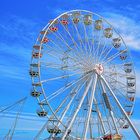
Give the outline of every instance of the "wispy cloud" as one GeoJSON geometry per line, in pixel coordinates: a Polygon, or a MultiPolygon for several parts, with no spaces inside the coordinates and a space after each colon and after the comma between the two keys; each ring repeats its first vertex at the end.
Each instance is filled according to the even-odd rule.
{"type": "Polygon", "coordinates": [[[38,31],[40,27],[38,23],[29,19],[26,19],[21,17],[10,15],[9,14],[9,18],[4,18],[0,24],[0,32],[4,33],[0,36],[1,43],[0,41],[0,53],[1,51],[0,59],[2,60],[0,63],[0,68],[1,78],[3,77],[19,79],[25,80],[27,77],[29,68],[29,64],[31,57],[32,46],[35,41],[38,34],[38,31]]]}
{"type": "Polygon", "coordinates": [[[34,38],[37,34],[36,30],[37,30],[39,26],[39,23],[29,19],[20,17],[18,16],[13,15],[9,15],[9,18],[3,17],[3,19],[1,23],[0,24],[0,31],[3,32],[2,37],[0,34],[0,38],[3,40],[0,42],[4,42],[10,44],[18,43],[25,47],[24,45],[30,42],[36,38],[34,38]]]}
{"type": "Polygon", "coordinates": [[[140,26],[139,21],[132,19],[126,16],[124,16],[121,14],[110,12],[112,13],[104,13],[105,17],[107,17],[107,20],[119,31],[123,38],[127,46],[131,47],[133,49],[140,50],[140,33],[139,35],[140,30],[140,26]]]}

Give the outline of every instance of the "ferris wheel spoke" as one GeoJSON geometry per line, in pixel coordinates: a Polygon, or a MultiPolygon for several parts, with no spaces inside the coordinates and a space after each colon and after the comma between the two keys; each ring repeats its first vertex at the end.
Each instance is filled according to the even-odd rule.
{"type": "Polygon", "coordinates": [[[88,65],[89,67],[89,59],[88,61],[84,59],[86,57],[82,56],[84,57],[80,57],[76,58],[78,57],[76,56],[72,57],[68,57],[75,62],[76,62],[77,65],[80,64],[82,69],[83,68],[85,67],[85,69],[88,65]]]}
{"type": "Polygon", "coordinates": [[[45,66],[52,69],[57,69],[63,71],[67,71],[80,73],[80,69],[79,71],[80,67],[76,67],[68,66],[67,68],[63,68],[66,66],[62,67],[64,66],[59,67],[61,66],[57,67],[59,66],[45,66]]]}
{"type": "Polygon", "coordinates": [[[57,32],[57,34],[52,32],[58,39],[62,41],[62,43],[64,43],[69,50],[70,50],[74,49],[70,47],[70,46],[65,40],[60,33],[57,32]]]}
{"type": "Polygon", "coordinates": [[[88,48],[89,48],[89,50],[87,48],[86,51],[87,56],[89,51],[90,52],[90,47],[89,42],[88,35],[87,37],[86,27],[84,23],[85,22],[82,22],[84,29],[85,42],[85,47],[88,48]],[[87,46],[86,44],[87,41],[87,46]]]}
{"type": "MultiPolygon", "coordinates": [[[[65,107],[61,117],[60,116],[60,121],[59,123],[58,121],[57,127],[61,126],[60,125],[60,122],[62,122],[62,121],[66,115],[66,114],[68,111],[74,99],[78,93],[85,84],[87,80],[85,81],[83,82],[85,83],[79,84],[77,88],[74,88],[76,89],[71,92],[72,93],[71,98],[69,102],[66,107],[65,107]]],[[[54,136],[53,134],[52,137],[54,136]]]]}
{"type": "MultiPolygon", "coordinates": [[[[51,115],[48,119],[47,123],[46,121],[45,123],[35,137],[34,140],[38,140],[40,136],[47,127],[49,120],[52,120],[56,117],[53,115],[51,115]]],[[[55,112],[55,116],[59,110],[60,110],[63,105],[63,103],[64,105],[67,100],[69,96],[68,94],[65,98],[55,111],[54,114],[55,112]]]]}
{"type": "MultiPolygon", "coordinates": [[[[64,110],[64,112],[63,112],[61,117],[60,118],[61,122],[62,121],[70,107],[74,99],[78,92],[81,88],[80,86],[82,85],[78,85],[77,89],[74,91],[72,91],[72,94],[74,95],[72,95],[70,100],[68,104],[64,110]]],[[[59,122],[57,126],[61,125],[60,124],[59,122]]],[[[71,93],[70,92],[70,94],[71,94],[71,93]]]]}
{"type": "Polygon", "coordinates": [[[117,84],[120,84],[118,85],[124,89],[126,88],[126,85],[123,83],[109,76],[104,74],[105,77],[109,77],[110,79],[115,80],[117,84]]]}
{"type": "Polygon", "coordinates": [[[113,67],[115,70],[116,71],[123,70],[124,73],[124,63],[118,64],[110,63],[109,65],[105,65],[105,69],[104,67],[106,73],[107,70],[107,72],[110,71],[110,73],[113,67]]]}
{"type": "MultiPolygon", "coordinates": [[[[99,53],[99,49],[101,45],[101,43],[102,39],[101,41],[102,34],[101,30],[99,36],[98,44],[93,55],[94,55],[95,60],[96,58],[95,62],[97,62],[97,60],[99,53]]],[[[105,47],[105,42],[107,41],[104,41],[104,45],[105,47]]]]}
{"type": "MultiPolygon", "coordinates": [[[[54,48],[54,46],[52,47],[51,45],[47,45],[46,48],[46,49],[50,49],[50,52],[54,52],[58,55],[59,55],[63,56],[64,54],[64,50],[60,49],[60,50],[57,48],[58,49],[54,48]]],[[[57,44],[55,46],[59,47],[62,46],[57,44]]]]}
{"type": "Polygon", "coordinates": [[[77,64],[75,65],[64,66],[61,64],[62,65],[56,64],[51,63],[53,64],[46,64],[46,65],[42,63],[44,62],[41,62],[42,64],[42,66],[52,69],[57,69],[61,71],[67,71],[74,72],[78,74],[79,73],[81,73],[80,70],[82,67],[79,66],[78,68],[77,64]]]}
{"type": "Polygon", "coordinates": [[[91,85],[93,80],[91,78],[87,86],[83,95],[77,108],[76,111],[75,111],[70,123],[69,123],[67,128],[62,138],[62,140],[64,140],[70,130],[71,126],[72,126],[75,119],[77,115],[77,113],[78,113],[85,98],[85,97],[87,94],[91,85]]]}
{"type": "Polygon", "coordinates": [[[101,40],[102,42],[101,38],[100,36],[100,41],[98,43],[96,51],[94,54],[95,54],[96,62],[97,64],[99,60],[99,55],[103,53],[99,51],[102,49],[103,52],[103,50],[106,46],[106,40],[104,38],[103,47],[101,43],[102,43],[101,40]]]}
{"type": "Polygon", "coordinates": [[[130,100],[126,95],[122,94],[127,92],[127,89],[125,87],[121,87],[121,83],[119,86],[120,86],[119,90],[116,86],[115,91],[119,91],[117,93],[118,97],[119,95],[125,99],[125,102],[126,100],[130,102],[130,100]]]}
{"type": "MultiPolygon", "coordinates": [[[[73,52],[73,56],[71,53],[71,57],[69,54],[69,58],[73,58],[72,57],[78,60],[79,59],[83,59],[81,60],[85,61],[85,63],[87,63],[84,58],[84,56],[82,52],[81,53],[77,51],[79,50],[75,49],[73,52]]],[[[76,46],[75,47],[76,49],[76,46]]],[[[74,48],[73,47],[73,49],[74,49],[74,48]]]]}
{"type": "Polygon", "coordinates": [[[84,72],[80,72],[78,73],[79,72],[71,74],[70,74],[57,77],[48,79],[46,80],[42,80],[41,83],[46,83],[47,82],[56,80],[61,79],[67,78],[73,76],[81,74],[85,73],[84,72]]]}
{"type": "Polygon", "coordinates": [[[57,56],[55,52],[54,55],[51,51],[46,53],[49,57],[52,57],[56,59],[60,59],[61,56],[57,56]]]}
{"type": "MultiPolygon", "coordinates": [[[[53,57],[60,60],[61,61],[63,58],[62,57],[63,57],[64,54],[62,54],[60,53],[61,56],[59,57],[57,56],[58,53],[57,52],[53,52],[53,53],[49,52],[47,54],[53,57]],[[54,54],[53,54],[54,53],[54,54]],[[61,58],[62,58],[62,59],[61,58]]],[[[78,58],[74,57],[69,54],[69,55],[67,55],[67,59],[70,59],[77,63],[77,62],[80,64],[83,64],[83,63],[78,62],[78,58]]],[[[58,60],[57,61],[58,61],[58,60]]]]}
{"type": "MultiPolygon", "coordinates": [[[[59,52],[54,49],[53,53],[50,53],[50,52],[47,53],[48,55],[52,56],[58,59],[62,58],[63,59],[62,57],[66,57],[64,55],[65,52],[62,53],[62,52],[59,52]],[[58,56],[57,56],[59,54],[59,55],[62,55],[58,58],[58,56]],[[55,53],[53,54],[53,53],[55,53]]],[[[77,59],[75,59],[70,54],[67,53],[67,59],[71,58],[73,60],[77,61],[77,59]]]]}
{"type": "MultiPolygon", "coordinates": [[[[67,32],[73,43],[73,44],[75,46],[75,50],[77,51],[75,52],[78,55],[77,47],[78,47],[77,43],[75,42],[74,38],[71,36],[70,32],[68,31],[68,29],[66,29],[66,27],[64,25],[62,25],[62,23],[60,21],[62,27],[65,29],[65,31],[67,32]],[[76,46],[77,46],[77,47],[76,46]]],[[[62,39],[63,39],[64,42],[65,42],[65,44],[67,44],[68,45],[68,43],[65,41],[65,39],[62,37],[62,35],[59,33],[59,36],[61,36],[62,39]]],[[[70,45],[69,45],[70,46],[70,45]]],[[[71,48],[72,49],[72,48],[71,48]]],[[[74,48],[73,48],[74,49],[74,48]]]]}
{"type": "Polygon", "coordinates": [[[53,43],[49,45],[47,44],[45,45],[47,49],[49,47],[55,51],[59,52],[63,52],[64,51],[64,47],[63,49],[62,44],[54,43],[56,42],[52,40],[54,39],[49,38],[51,39],[49,39],[50,43],[53,43]],[[57,49],[54,48],[54,46],[57,46],[57,49]],[[59,49],[59,50],[58,51],[58,49],[59,49]]]}
{"type": "MultiPolygon", "coordinates": [[[[55,109],[55,114],[60,111],[60,110],[65,103],[68,99],[70,97],[69,93],[60,104],[56,110],[55,109]]],[[[54,115],[52,115],[49,120],[53,119],[54,117],[54,115]]]]}
{"type": "MultiPolygon", "coordinates": [[[[95,38],[94,41],[93,47],[94,45],[93,49],[94,47],[93,56],[95,57],[96,52],[95,54],[96,51],[97,53],[97,49],[99,44],[99,40],[101,40],[102,30],[97,31],[94,27],[93,33],[92,31],[92,36],[95,38]],[[96,47],[95,42],[96,44],[95,40],[96,42],[97,40],[98,44],[96,47]],[[96,34],[97,34],[97,35],[96,36],[96,34]]],[[[95,25],[95,20],[94,23],[95,25]]],[[[102,20],[102,19],[101,18],[101,20],[102,20]]]]}
{"type": "Polygon", "coordinates": [[[92,39],[91,42],[92,49],[90,53],[91,57],[93,55],[96,50],[95,43],[95,37],[96,39],[95,33],[95,31],[96,33],[95,28],[92,32],[93,41],[92,39]]]}
{"type": "Polygon", "coordinates": [[[60,94],[68,89],[82,80],[87,77],[87,76],[87,75],[80,78],[77,80],[73,80],[73,81],[68,83],[67,85],[62,87],[58,90],[53,93],[47,97],[48,100],[52,100],[52,99],[60,94]]]}
{"type": "Polygon", "coordinates": [[[83,55],[83,52],[82,47],[78,47],[78,45],[74,39],[71,35],[68,29],[69,28],[67,28],[63,25],[62,25],[64,29],[65,29],[72,41],[74,46],[75,46],[75,52],[74,52],[76,56],[77,58],[77,56],[80,57],[81,55],[82,53],[83,55]],[[80,52],[78,52],[77,48],[79,48],[80,52]],[[80,53],[81,51],[81,54],[80,53]]]}
{"type": "Polygon", "coordinates": [[[60,22],[62,26],[68,34],[72,41],[75,47],[79,47],[78,46],[76,42],[73,37],[72,37],[70,32],[69,32],[68,28],[67,28],[60,22]]]}
{"type": "Polygon", "coordinates": [[[116,53],[110,57],[107,58],[107,61],[104,61],[103,64],[105,64],[111,61],[121,54],[125,52],[126,51],[128,50],[126,49],[120,52],[116,53]]]}
{"type": "MultiPolygon", "coordinates": [[[[101,46],[101,51],[99,55],[99,58],[98,61],[102,55],[107,51],[109,45],[107,43],[107,39],[108,38],[104,37],[104,44],[102,48],[101,46]]],[[[109,44],[109,41],[108,42],[109,44]]]]}
{"type": "Polygon", "coordinates": [[[75,25],[73,21],[71,21],[75,29],[79,39],[80,45],[81,43],[79,50],[81,47],[81,49],[83,53],[82,46],[84,47],[84,44],[81,36],[78,30],[77,25],[75,25]]]}
{"type": "Polygon", "coordinates": [[[101,59],[101,57],[103,54],[102,60],[103,61],[105,61],[111,51],[112,51],[113,47],[113,45],[110,49],[106,49],[102,54],[102,55],[101,56],[100,54],[99,59],[101,59]]]}
{"type": "Polygon", "coordinates": [[[109,53],[112,51],[113,47],[109,48],[107,47],[104,50],[102,50],[102,52],[100,53],[100,55],[99,55],[99,61],[103,60],[102,61],[105,61],[106,58],[106,59],[109,53]],[[102,59],[100,60],[100,59],[102,59]],[[101,58],[102,57],[102,58],[101,58]]]}
{"type": "Polygon", "coordinates": [[[110,75],[117,75],[121,77],[121,76],[125,76],[126,78],[127,74],[126,73],[116,72],[112,72],[111,74],[111,71],[105,71],[105,73],[110,73],[110,75]]]}

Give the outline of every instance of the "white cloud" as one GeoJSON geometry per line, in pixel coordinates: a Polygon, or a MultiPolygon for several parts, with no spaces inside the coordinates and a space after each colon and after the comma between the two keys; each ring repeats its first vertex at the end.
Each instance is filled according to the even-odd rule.
{"type": "Polygon", "coordinates": [[[127,46],[131,47],[133,49],[140,50],[140,33],[139,35],[140,30],[140,26],[139,21],[129,18],[120,14],[112,13],[104,13],[105,17],[107,17],[106,19],[119,31],[123,38],[127,46]]]}

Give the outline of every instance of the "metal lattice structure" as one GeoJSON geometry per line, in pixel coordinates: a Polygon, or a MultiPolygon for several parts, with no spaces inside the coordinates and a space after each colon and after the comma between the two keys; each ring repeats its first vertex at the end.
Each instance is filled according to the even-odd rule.
{"type": "Polygon", "coordinates": [[[38,139],[41,132],[46,129],[50,140],[57,140],[72,139],[77,140],[81,139],[85,140],[94,139],[112,140],[110,139],[120,140],[124,137],[120,133],[120,129],[127,129],[130,125],[139,139],[139,135],[129,118],[133,113],[135,98],[136,79],[132,61],[128,49],[119,33],[113,28],[113,26],[102,17],[89,11],[81,10],[74,10],[64,13],[48,23],[40,33],[34,46],[33,47],[31,64],[30,65],[30,73],[32,80],[32,88],[31,95],[37,99],[40,108],[37,110],[37,114],[41,117],[46,117],[47,121],[35,139],[38,139]]]}
{"type": "Polygon", "coordinates": [[[16,132],[16,128],[19,120],[19,118],[22,112],[23,108],[24,105],[27,99],[27,97],[25,97],[15,102],[14,103],[7,106],[2,107],[0,110],[0,118],[4,118],[9,117],[7,116],[11,113],[12,115],[12,113],[14,114],[13,119],[11,123],[9,123],[9,128],[6,129],[8,130],[4,130],[9,132],[6,132],[6,136],[5,134],[0,134],[5,136],[1,139],[6,140],[11,140],[13,139],[16,132]],[[16,107],[16,111],[14,110],[16,107]]]}

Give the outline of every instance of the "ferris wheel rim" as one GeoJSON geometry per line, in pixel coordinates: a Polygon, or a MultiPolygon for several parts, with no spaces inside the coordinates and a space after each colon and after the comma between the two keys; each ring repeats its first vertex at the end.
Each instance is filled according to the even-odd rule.
{"type": "MultiPolygon", "coordinates": [[[[78,10],[72,10],[72,11],[69,11],[62,14],[53,20],[53,22],[51,24],[48,24],[48,27],[47,26],[42,29],[45,29],[47,27],[47,30],[49,30],[49,27],[51,27],[51,25],[55,22],[55,20],[59,19],[61,16],[70,12],[78,11],[78,10]]],[[[47,101],[46,94],[45,92],[42,84],[41,87],[44,95],[44,97],[49,106],[50,106],[50,109],[53,112],[54,112],[53,110],[47,101]]],[[[126,48],[127,48],[127,50],[129,50],[128,47],[126,45],[122,37],[120,36],[120,34],[117,33],[119,35],[124,43],[126,48]]],[[[79,10],[84,12],[90,12],[91,14],[96,14],[96,13],[94,13],[86,10],[79,10]]],[[[41,82],[42,81],[41,76],[39,76],[39,81],[41,82]]],[[[115,32],[116,32],[113,26],[109,23],[115,32]]],[[[39,73],[40,73],[40,67],[38,67],[39,73]]],[[[53,113],[56,118],[58,117],[55,115],[55,113],[53,113]]],[[[46,34],[44,34],[43,38],[46,36],[46,34]]],[[[41,52],[41,48],[40,48],[39,52],[41,52]]],[[[43,43],[41,43],[41,47],[43,43]]],[[[39,62],[40,62],[40,58],[39,58],[39,62]]],[[[103,20],[105,19],[102,17],[103,20]]],[[[133,69],[133,71],[135,70],[133,69]]],[[[59,118],[58,121],[59,121],[59,118]]],[[[135,107],[133,106],[133,107],[135,107]]],[[[98,15],[98,14],[97,14],[98,15]]],[[[106,20],[105,20],[106,21],[106,20]]],[[[130,56],[130,55],[129,56],[130,56]]],[[[131,61],[132,62],[132,61],[131,61]]],[[[32,82],[33,82],[33,81],[32,82]]],[[[62,123],[62,122],[61,122],[62,123]]]]}

